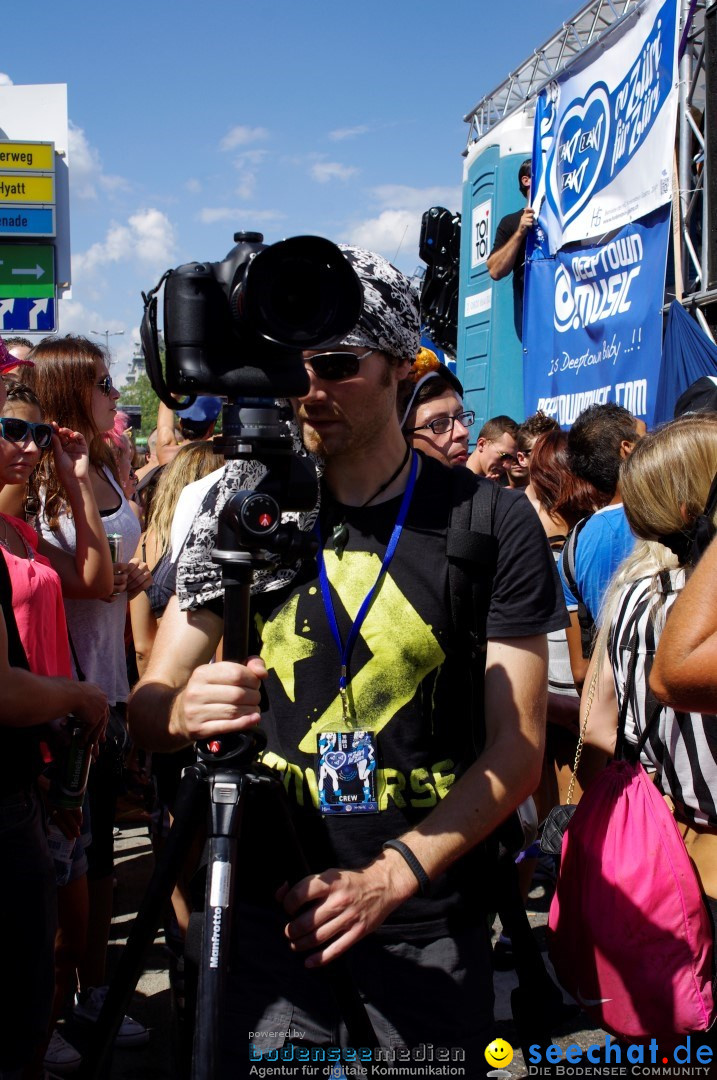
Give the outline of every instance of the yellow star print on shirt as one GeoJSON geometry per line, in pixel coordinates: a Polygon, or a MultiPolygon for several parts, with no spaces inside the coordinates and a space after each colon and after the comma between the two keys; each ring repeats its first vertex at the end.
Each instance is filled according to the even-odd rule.
{"type": "MultiPolygon", "coordinates": [[[[360,634],[371,655],[360,669],[352,673],[350,689],[354,712],[362,724],[377,733],[390,722],[399,710],[412,699],[424,678],[443,663],[445,655],[430,626],[425,623],[388,573],[383,576],[378,593],[364,621],[360,634]]],[[[295,701],[295,664],[315,653],[319,646],[297,631],[297,614],[301,594],[297,593],[262,629],[262,656],[267,668],[274,670],[290,700],[295,701]]],[[[324,558],[328,580],[352,621],[377,578],[382,564],[377,554],[365,552],[344,552],[340,560],[333,551],[324,551],[324,558]]],[[[303,753],[315,752],[317,734],[322,731],[346,731],[352,728],[344,721],[339,692],[320,717],[314,721],[298,746],[303,753]]],[[[338,681],[339,659],[337,654],[337,685],[338,681]]]]}
{"type": "Polygon", "coordinates": [[[268,670],[273,668],[288,698],[295,703],[295,664],[313,655],[319,649],[317,644],[297,634],[295,630],[299,597],[297,592],[271,623],[271,636],[272,646],[270,652],[266,648],[267,623],[263,630],[264,645],[262,649],[262,657],[268,670]]]}

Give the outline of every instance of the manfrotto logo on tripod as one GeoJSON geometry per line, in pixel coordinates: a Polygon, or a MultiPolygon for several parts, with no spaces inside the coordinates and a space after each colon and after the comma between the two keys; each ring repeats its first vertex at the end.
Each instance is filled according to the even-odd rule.
{"type": "Polygon", "coordinates": [[[219,964],[222,922],[222,909],[218,907],[214,909],[212,921],[213,930],[211,940],[210,968],[214,969],[218,968],[219,964]]]}

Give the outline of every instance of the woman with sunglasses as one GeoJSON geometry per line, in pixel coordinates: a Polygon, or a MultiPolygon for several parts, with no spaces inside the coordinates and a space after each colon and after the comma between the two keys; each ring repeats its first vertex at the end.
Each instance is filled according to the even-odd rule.
{"type": "MultiPolygon", "coordinates": [[[[62,595],[91,598],[106,596],[112,589],[113,573],[111,559],[89,478],[89,462],[86,442],[80,433],[44,422],[38,398],[26,385],[16,383],[9,388],[0,419],[0,489],[13,493],[13,501],[22,500],[29,480],[45,453],[52,452],[53,466],[63,486],[76,523],[78,542],[74,553],[65,552],[42,537],[20,516],[0,511],[0,545],[11,583],[13,613],[30,671],[41,676],[71,678],[71,658],[62,595]]],[[[70,936],[78,937],[74,914],[82,905],[82,897],[86,895],[86,862],[82,834],[89,835],[79,812],[49,808],[49,821],[76,846],[70,858],[70,878],[57,895],[58,934],[56,960],[65,954],[70,936]]],[[[80,691],[106,700],[100,689],[88,685],[80,691]]],[[[58,1015],[62,1000],[56,991],[52,1019],[58,1015]]],[[[56,1063],[57,1048],[53,1045],[51,1052],[56,1063]]],[[[62,967],[56,963],[56,976],[62,967]]]]}
{"type": "MultiPolygon", "coordinates": [[[[89,480],[88,450],[85,441],[79,432],[45,423],[37,396],[23,383],[9,387],[0,423],[0,489],[12,488],[24,492],[45,451],[52,450],[53,467],[61,481],[77,524],[78,546],[72,555],[50,543],[20,517],[0,512],[0,543],[13,581],[15,597],[26,596],[29,601],[35,591],[31,583],[37,575],[44,576],[40,566],[52,567],[52,580],[57,579],[63,595],[90,598],[106,596],[112,589],[112,565],[104,539],[104,532],[89,480]]],[[[16,618],[32,670],[40,674],[69,674],[69,653],[63,615],[53,646],[47,635],[53,631],[52,620],[46,624],[42,615],[17,601],[16,618]],[[60,664],[67,672],[43,670],[48,663],[54,667],[58,655],[66,655],[68,662],[60,664]]]]}
{"type": "MultiPolygon", "coordinates": [[[[84,1020],[96,1019],[101,1004],[107,944],[112,913],[114,816],[127,738],[124,711],[129,692],[124,640],[128,596],[148,586],[152,579],[145,564],[131,557],[138,545],[141,527],[119,484],[115,458],[103,435],[114,427],[118,394],[113,385],[102,349],[84,337],[44,338],[32,352],[33,367],[26,376],[49,416],[81,433],[89,447],[89,479],[104,533],[122,536],[122,556],[115,562],[113,579],[101,599],[85,599],[69,595],[64,603],[75,670],[79,678],[95,684],[105,692],[110,706],[107,737],[90,772],[89,795],[92,841],[88,849],[89,918],[86,951],[77,966],[81,990],[74,1016],[84,1020]]],[[[61,477],[51,461],[44,460],[41,468],[39,525],[44,539],[59,550],[75,554],[79,545],[78,526],[61,477]]],[[[148,1036],[145,1028],[126,1017],[119,1034],[119,1044],[146,1042],[148,1036]]]]}
{"type": "Polygon", "coordinates": [[[430,349],[421,348],[399,396],[399,412],[401,416],[401,426],[412,447],[450,466],[465,465],[469,455],[469,428],[474,424],[474,412],[464,410],[462,397],[463,389],[459,381],[430,349]]]}

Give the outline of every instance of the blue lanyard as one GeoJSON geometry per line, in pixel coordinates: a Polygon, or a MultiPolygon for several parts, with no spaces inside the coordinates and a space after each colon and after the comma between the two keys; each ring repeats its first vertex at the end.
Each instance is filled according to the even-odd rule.
{"type": "Polygon", "coordinates": [[[341,663],[339,687],[345,721],[350,718],[347,695],[347,671],[350,658],[361,628],[379,587],[382,578],[388,569],[396,550],[409,509],[415,485],[418,466],[418,455],[412,451],[412,460],[408,481],[394,527],[376,580],[363,601],[351,628],[345,644],[342,641],[335,613],[325,566],[321,537],[320,524],[316,522],[316,534],[319,541],[317,560],[321,593],[328,621],[340,655],[341,663]]]}

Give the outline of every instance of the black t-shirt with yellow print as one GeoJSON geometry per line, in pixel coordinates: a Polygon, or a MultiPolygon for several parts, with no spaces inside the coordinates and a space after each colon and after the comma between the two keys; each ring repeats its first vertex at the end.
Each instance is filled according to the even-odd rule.
{"type": "MultiPolygon", "coordinates": [[[[484,738],[483,715],[471,715],[469,678],[463,649],[459,649],[450,614],[446,544],[451,483],[443,465],[422,456],[421,469],[397,549],[361,627],[348,667],[352,721],[345,721],[339,692],[340,656],[323,603],[315,560],[307,560],[288,588],[255,597],[256,651],[260,651],[268,671],[266,686],[267,710],[261,724],[269,742],[262,761],[282,776],[313,871],[330,867],[359,868],[374,860],[386,839],[397,837],[428,814],[475,759],[484,738]],[[319,808],[318,739],[322,733],[349,732],[357,728],[371,732],[376,752],[374,779],[378,813],[322,815],[319,808]]],[[[529,636],[566,626],[567,618],[553,559],[537,515],[523,494],[500,491],[494,521],[499,551],[487,626],[488,638],[529,636]]],[[[376,580],[399,512],[402,497],[368,508],[339,507],[326,492],[322,505],[322,537],[342,518],[348,527],[348,540],[341,555],[325,544],[324,560],[340,634],[345,643],[360,606],[376,580]]],[[[469,857],[458,864],[433,886],[430,898],[413,898],[392,915],[390,925],[400,924],[403,936],[430,923],[436,929],[452,917],[480,918],[475,865],[469,857]]],[[[279,881],[276,843],[259,844],[265,873],[279,881]]]]}

